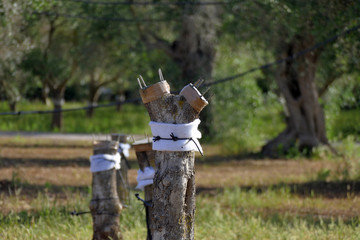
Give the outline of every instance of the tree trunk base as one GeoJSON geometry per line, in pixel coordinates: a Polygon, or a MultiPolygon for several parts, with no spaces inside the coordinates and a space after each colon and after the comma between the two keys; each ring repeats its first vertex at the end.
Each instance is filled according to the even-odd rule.
{"type": "Polygon", "coordinates": [[[262,155],[267,157],[274,158],[278,157],[287,153],[291,147],[294,147],[296,143],[296,132],[287,128],[275,138],[271,140],[265,145],[262,148],[261,153],[262,155]]]}

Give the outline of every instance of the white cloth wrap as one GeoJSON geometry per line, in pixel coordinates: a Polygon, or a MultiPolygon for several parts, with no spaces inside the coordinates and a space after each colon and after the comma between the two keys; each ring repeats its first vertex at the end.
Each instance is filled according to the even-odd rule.
{"type": "Polygon", "coordinates": [[[118,170],[120,167],[121,158],[119,153],[114,154],[116,155],[105,154],[101,154],[93,155],[90,157],[90,168],[91,172],[97,172],[102,171],[109,170],[114,168],[118,170]]]}
{"type": "Polygon", "coordinates": [[[137,180],[138,184],[136,187],[136,189],[144,190],[144,187],[149,185],[153,184],[153,180],[155,172],[155,170],[151,167],[145,167],[143,171],[139,169],[138,172],[137,180]]]}
{"type": "Polygon", "coordinates": [[[192,121],[194,122],[183,124],[176,124],[162,123],[151,121],[149,124],[151,128],[153,137],[158,136],[162,138],[171,138],[171,134],[179,138],[186,138],[188,139],[175,141],[171,140],[166,140],[162,139],[155,141],[153,139],[152,149],[160,151],[198,151],[202,152],[202,149],[198,139],[201,138],[201,133],[198,129],[198,125],[202,122],[198,119],[192,121]],[[190,137],[194,140],[189,140],[190,137]]]}
{"type": "Polygon", "coordinates": [[[125,157],[129,157],[129,150],[131,147],[131,145],[126,143],[119,143],[119,144],[118,152],[120,153],[122,152],[123,153],[125,157]]]}

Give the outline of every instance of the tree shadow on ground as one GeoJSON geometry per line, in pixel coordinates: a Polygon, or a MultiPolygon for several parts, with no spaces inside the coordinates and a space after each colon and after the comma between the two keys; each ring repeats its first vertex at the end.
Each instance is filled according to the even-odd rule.
{"type": "Polygon", "coordinates": [[[57,159],[53,159],[21,158],[1,158],[0,161],[0,168],[9,167],[15,167],[19,166],[24,167],[31,167],[35,166],[44,167],[50,167],[69,166],[83,166],[90,167],[90,163],[88,158],[83,158],[57,159]]]}
{"type": "MultiPolygon", "coordinates": [[[[277,190],[285,188],[289,190],[291,194],[296,194],[300,196],[319,196],[327,198],[346,198],[353,195],[360,195],[360,181],[343,180],[345,181],[313,181],[302,183],[282,183],[270,185],[252,186],[238,186],[244,191],[255,191],[260,194],[269,190],[277,190]]],[[[197,187],[197,194],[209,194],[211,195],[220,193],[224,191],[224,188],[215,188],[197,187]]]]}
{"type": "Polygon", "coordinates": [[[42,185],[30,184],[25,182],[21,182],[18,180],[0,180],[0,194],[8,195],[15,195],[18,191],[21,195],[25,195],[29,197],[36,197],[40,193],[44,193],[52,195],[56,195],[60,197],[62,196],[66,196],[67,193],[79,193],[88,194],[90,191],[90,186],[75,186],[59,185],[49,184],[49,183],[42,185]]]}
{"type": "MultiPolygon", "coordinates": [[[[290,193],[305,197],[313,197],[318,196],[328,198],[345,198],[356,195],[360,195],[360,181],[309,181],[311,182],[299,183],[282,183],[271,185],[252,186],[248,185],[244,186],[238,186],[244,191],[254,191],[260,194],[269,190],[273,190],[288,189],[290,193]]],[[[0,193],[8,194],[14,192],[21,187],[21,194],[25,194],[31,196],[36,196],[38,192],[43,192],[56,194],[67,191],[74,192],[89,193],[90,189],[90,186],[75,186],[47,184],[39,185],[20,182],[16,180],[0,180],[0,193]]],[[[224,190],[224,188],[215,188],[197,187],[197,194],[203,194],[212,195],[221,194],[224,190]]]]}
{"type": "MultiPolygon", "coordinates": [[[[90,169],[90,162],[88,158],[83,158],[78,158],[56,159],[52,159],[24,158],[1,158],[0,161],[0,168],[13,167],[63,167],[70,166],[89,167],[90,169]]],[[[130,168],[134,169],[138,168],[138,163],[135,161],[128,161],[130,165],[130,168]]]]}
{"type": "Polygon", "coordinates": [[[198,156],[196,156],[196,165],[214,165],[218,164],[223,163],[234,161],[254,160],[259,160],[266,159],[259,153],[245,153],[247,154],[235,155],[230,155],[226,156],[220,155],[207,156],[205,155],[204,157],[198,156]]]}

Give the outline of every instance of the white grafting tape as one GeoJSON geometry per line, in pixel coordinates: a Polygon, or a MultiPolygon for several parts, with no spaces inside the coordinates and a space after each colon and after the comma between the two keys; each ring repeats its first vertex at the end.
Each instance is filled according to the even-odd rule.
{"type": "Polygon", "coordinates": [[[116,155],[105,154],[101,154],[93,155],[90,157],[90,164],[91,162],[90,168],[91,172],[96,172],[109,170],[114,168],[118,170],[120,167],[121,158],[119,153],[114,154],[116,155]]]}
{"type": "Polygon", "coordinates": [[[127,159],[129,156],[129,150],[131,147],[131,145],[126,143],[119,143],[119,145],[118,152],[120,153],[122,152],[127,159]]]}
{"type": "Polygon", "coordinates": [[[198,119],[192,121],[194,122],[183,124],[176,124],[162,123],[151,121],[149,124],[151,128],[153,136],[154,136],[152,148],[153,150],[162,151],[198,151],[202,154],[202,149],[198,139],[201,138],[201,133],[198,129],[198,125],[202,122],[198,119]]]}
{"type": "Polygon", "coordinates": [[[144,187],[149,185],[153,184],[153,180],[155,172],[155,170],[151,167],[145,167],[143,171],[139,169],[138,172],[137,180],[138,184],[136,187],[136,189],[144,190],[144,187]]]}

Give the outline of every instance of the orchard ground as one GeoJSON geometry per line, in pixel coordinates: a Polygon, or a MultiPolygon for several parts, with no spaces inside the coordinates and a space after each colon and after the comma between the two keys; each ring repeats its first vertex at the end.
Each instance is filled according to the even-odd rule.
{"type": "MultiPolygon", "coordinates": [[[[330,156],[324,148],[315,159],[304,159],[300,157],[281,159],[263,159],[256,155],[236,156],[224,156],[218,145],[204,145],[205,157],[197,156],[196,163],[197,204],[196,223],[196,239],[359,239],[360,233],[359,217],[360,213],[360,182],[350,174],[359,162],[358,154],[360,150],[357,145],[342,150],[353,151],[344,158],[330,156]]],[[[70,215],[71,211],[88,211],[89,202],[91,197],[91,176],[88,158],[92,153],[91,138],[83,139],[63,139],[59,137],[52,138],[9,136],[0,138],[0,239],[91,239],[92,223],[90,214],[74,217],[70,215]]],[[[146,226],[143,205],[132,195],[129,207],[123,210],[121,218],[121,229],[125,239],[146,239],[146,226]]],[[[131,150],[130,159],[132,168],[128,174],[132,190],[136,185],[136,177],[137,165],[135,153],[131,150]]]]}

